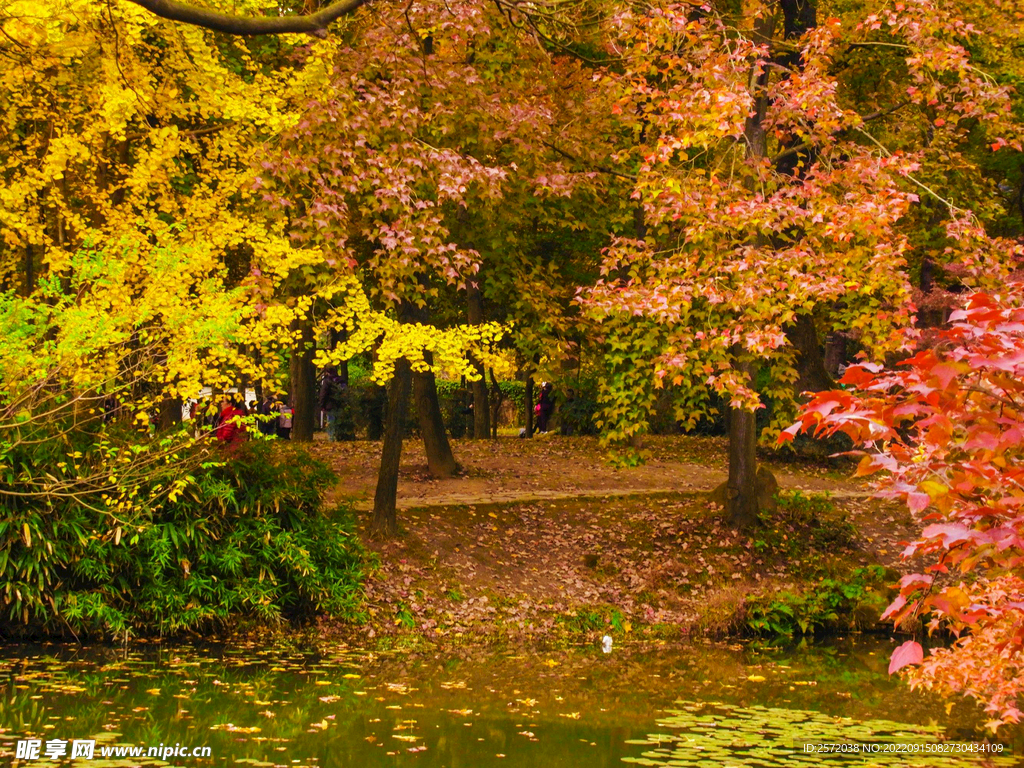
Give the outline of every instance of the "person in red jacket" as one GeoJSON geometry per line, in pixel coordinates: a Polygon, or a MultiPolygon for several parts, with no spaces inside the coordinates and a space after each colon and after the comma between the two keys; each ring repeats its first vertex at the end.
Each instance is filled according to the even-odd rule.
{"type": "Polygon", "coordinates": [[[246,412],[239,407],[229,398],[225,398],[222,402],[219,422],[215,433],[218,441],[227,445],[235,444],[242,441],[245,436],[245,425],[240,420],[246,416],[246,412]]]}

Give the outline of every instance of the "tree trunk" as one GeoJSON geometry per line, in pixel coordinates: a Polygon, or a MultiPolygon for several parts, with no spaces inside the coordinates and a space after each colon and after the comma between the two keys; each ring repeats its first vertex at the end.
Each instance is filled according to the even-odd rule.
{"type": "MultiPolygon", "coordinates": [[[[759,509],[758,500],[756,450],[757,434],[755,413],[741,408],[729,407],[728,412],[728,438],[729,476],[725,485],[723,504],[730,523],[738,529],[746,528],[756,523],[759,509]]],[[[745,122],[746,157],[756,163],[767,155],[767,139],[763,124],[767,103],[766,89],[769,69],[765,66],[754,82],[754,109],[745,122]]],[[[757,366],[747,358],[740,344],[732,349],[733,365],[747,380],[748,386],[754,387],[757,366]]],[[[754,38],[757,43],[770,42],[775,22],[774,14],[766,14],[755,22],[754,38]]],[[[760,231],[752,237],[758,247],[763,247],[767,241],[760,231]]]]}
{"type": "Polygon", "coordinates": [[[260,373],[254,383],[255,398],[259,406],[262,406],[265,394],[263,385],[264,379],[262,372],[262,355],[260,347],[258,345],[253,348],[253,358],[260,373]]]}
{"type": "MultiPolygon", "coordinates": [[[[432,371],[412,373],[414,393],[420,430],[427,456],[430,474],[437,478],[450,477],[457,469],[457,464],[452,453],[438,399],[435,376],[432,371]]],[[[430,322],[428,309],[404,302],[399,309],[399,315],[403,322],[416,322],[426,325],[430,322]]],[[[432,354],[428,351],[424,351],[424,359],[428,364],[432,364],[432,354]]]]}
{"type": "Polygon", "coordinates": [[[525,394],[526,420],[525,429],[527,438],[533,437],[534,419],[534,406],[533,399],[534,381],[531,373],[526,379],[525,394]]]}
{"type": "MultiPolygon", "coordinates": [[[[490,437],[490,427],[488,389],[483,366],[474,359],[474,365],[480,379],[471,383],[471,388],[473,404],[473,417],[472,436],[477,439],[485,439],[490,437]]],[[[467,282],[468,321],[472,325],[478,325],[483,323],[483,313],[482,298],[479,286],[479,277],[467,282]]]]}
{"type": "Polygon", "coordinates": [[[22,291],[24,296],[30,296],[34,290],[36,282],[35,267],[35,258],[33,246],[30,244],[26,244],[24,249],[22,291]]]}
{"type": "Polygon", "coordinates": [[[729,476],[726,484],[724,506],[729,521],[737,529],[747,528],[756,523],[759,510],[758,504],[756,450],[757,434],[755,413],[741,408],[730,408],[728,413],[729,457],[729,476]]]}
{"type": "Polygon", "coordinates": [[[798,395],[803,392],[818,392],[830,390],[833,383],[825,366],[816,328],[812,316],[805,314],[798,316],[794,324],[786,329],[788,339],[798,352],[796,362],[798,377],[795,387],[798,395]]]}
{"type": "Polygon", "coordinates": [[[303,442],[312,441],[315,427],[317,398],[316,385],[316,372],[313,360],[315,352],[315,341],[311,318],[293,321],[292,330],[301,333],[300,338],[293,347],[290,364],[290,390],[293,410],[291,440],[303,442]]]}
{"type": "Polygon", "coordinates": [[[180,397],[173,398],[165,398],[161,401],[159,410],[160,426],[160,431],[166,431],[171,429],[180,424],[182,419],[182,411],[183,403],[180,397]]]}
{"type": "Polygon", "coordinates": [[[491,401],[490,406],[491,410],[490,417],[491,435],[492,439],[497,439],[498,435],[499,415],[502,404],[504,399],[504,395],[499,386],[492,367],[490,372],[491,382],[491,391],[489,396],[491,401]]]}
{"type": "Polygon", "coordinates": [[[371,533],[377,536],[388,538],[397,534],[396,498],[404,428],[411,381],[410,364],[402,357],[396,362],[394,376],[387,386],[388,401],[381,460],[375,494],[371,533]]]}
{"type": "Polygon", "coordinates": [[[826,345],[825,358],[824,363],[826,370],[830,377],[834,377],[838,376],[840,366],[846,363],[846,337],[839,333],[832,333],[828,338],[826,345]]]}
{"type": "MultiPolygon", "coordinates": [[[[240,373],[239,378],[236,384],[237,393],[242,403],[243,407],[247,410],[248,406],[247,397],[247,391],[250,379],[247,373],[240,373]]],[[[240,350],[243,355],[245,350],[240,350]]]]}
{"type": "MultiPolygon", "coordinates": [[[[412,374],[414,397],[426,454],[429,472],[434,478],[441,479],[451,477],[458,468],[448,440],[438,398],[435,377],[432,371],[416,372],[412,374]]],[[[424,355],[430,363],[429,352],[424,355]]]]}

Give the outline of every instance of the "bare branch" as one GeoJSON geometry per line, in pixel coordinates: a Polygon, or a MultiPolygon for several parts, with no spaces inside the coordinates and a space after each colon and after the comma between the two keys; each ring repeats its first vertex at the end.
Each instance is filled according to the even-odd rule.
{"type": "Polygon", "coordinates": [[[579,157],[568,152],[551,143],[541,140],[542,144],[568,160],[581,163],[596,171],[620,178],[637,181],[637,176],[620,172],[599,163],[594,163],[579,157]]]}
{"type": "Polygon", "coordinates": [[[263,35],[274,35],[290,33],[304,33],[322,36],[327,27],[339,18],[353,13],[371,0],[337,0],[316,13],[298,16],[260,17],[239,16],[227,14],[173,0],[126,0],[142,7],[159,17],[232,35],[244,36],[263,35]]]}

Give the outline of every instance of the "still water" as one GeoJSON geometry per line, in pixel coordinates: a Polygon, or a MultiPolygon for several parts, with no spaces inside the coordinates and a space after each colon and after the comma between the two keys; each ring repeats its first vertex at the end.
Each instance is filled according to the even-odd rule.
{"type": "Polygon", "coordinates": [[[68,765],[90,767],[176,765],[198,768],[213,765],[343,768],[390,766],[433,768],[601,768],[615,766],[887,766],[1010,766],[1024,764],[1024,742],[1019,731],[999,733],[1004,752],[992,756],[932,751],[941,742],[980,742],[986,737],[979,712],[966,702],[952,705],[909,689],[885,673],[892,642],[881,638],[851,638],[820,644],[781,648],[704,643],[639,649],[615,648],[607,655],[598,646],[555,651],[531,650],[369,653],[349,648],[245,645],[104,647],[0,646],[0,758],[11,765],[18,740],[67,741],[68,751],[62,758],[15,761],[20,766],[68,765]],[[209,750],[210,757],[110,757],[100,752],[119,746],[209,750]],[[808,754],[803,745],[843,741],[902,751],[861,754],[808,754]],[[95,741],[93,759],[68,760],[73,740],[95,741]]]}

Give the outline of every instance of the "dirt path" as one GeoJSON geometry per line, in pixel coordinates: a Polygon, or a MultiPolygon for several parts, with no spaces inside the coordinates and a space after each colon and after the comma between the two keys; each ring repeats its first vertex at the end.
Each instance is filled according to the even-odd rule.
{"type": "MultiPolygon", "coordinates": [[[[526,440],[505,437],[496,441],[453,440],[453,450],[463,470],[459,476],[439,481],[429,477],[421,443],[409,440],[403,452],[398,498],[399,509],[537,501],[578,498],[593,498],[710,491],[726,479],[725,444],[721,439],[677,436],[649,438],[650,460],[636,468],[617,468],[610,465],[594,438],[568,438],[549,436],[526,440]]],[[[341,478],[331,500],[351,499],[359,510],[371,507],[381,444],[363,441],[350,443],[314,443],[314,454],[331,465],[341,478]]],[[[829,493],[840,498],[864,496],[864,487],[825,471],[812,468],[795,472],[789,467],[772,467],[781,486],[787,489],[829,493]]]]}

